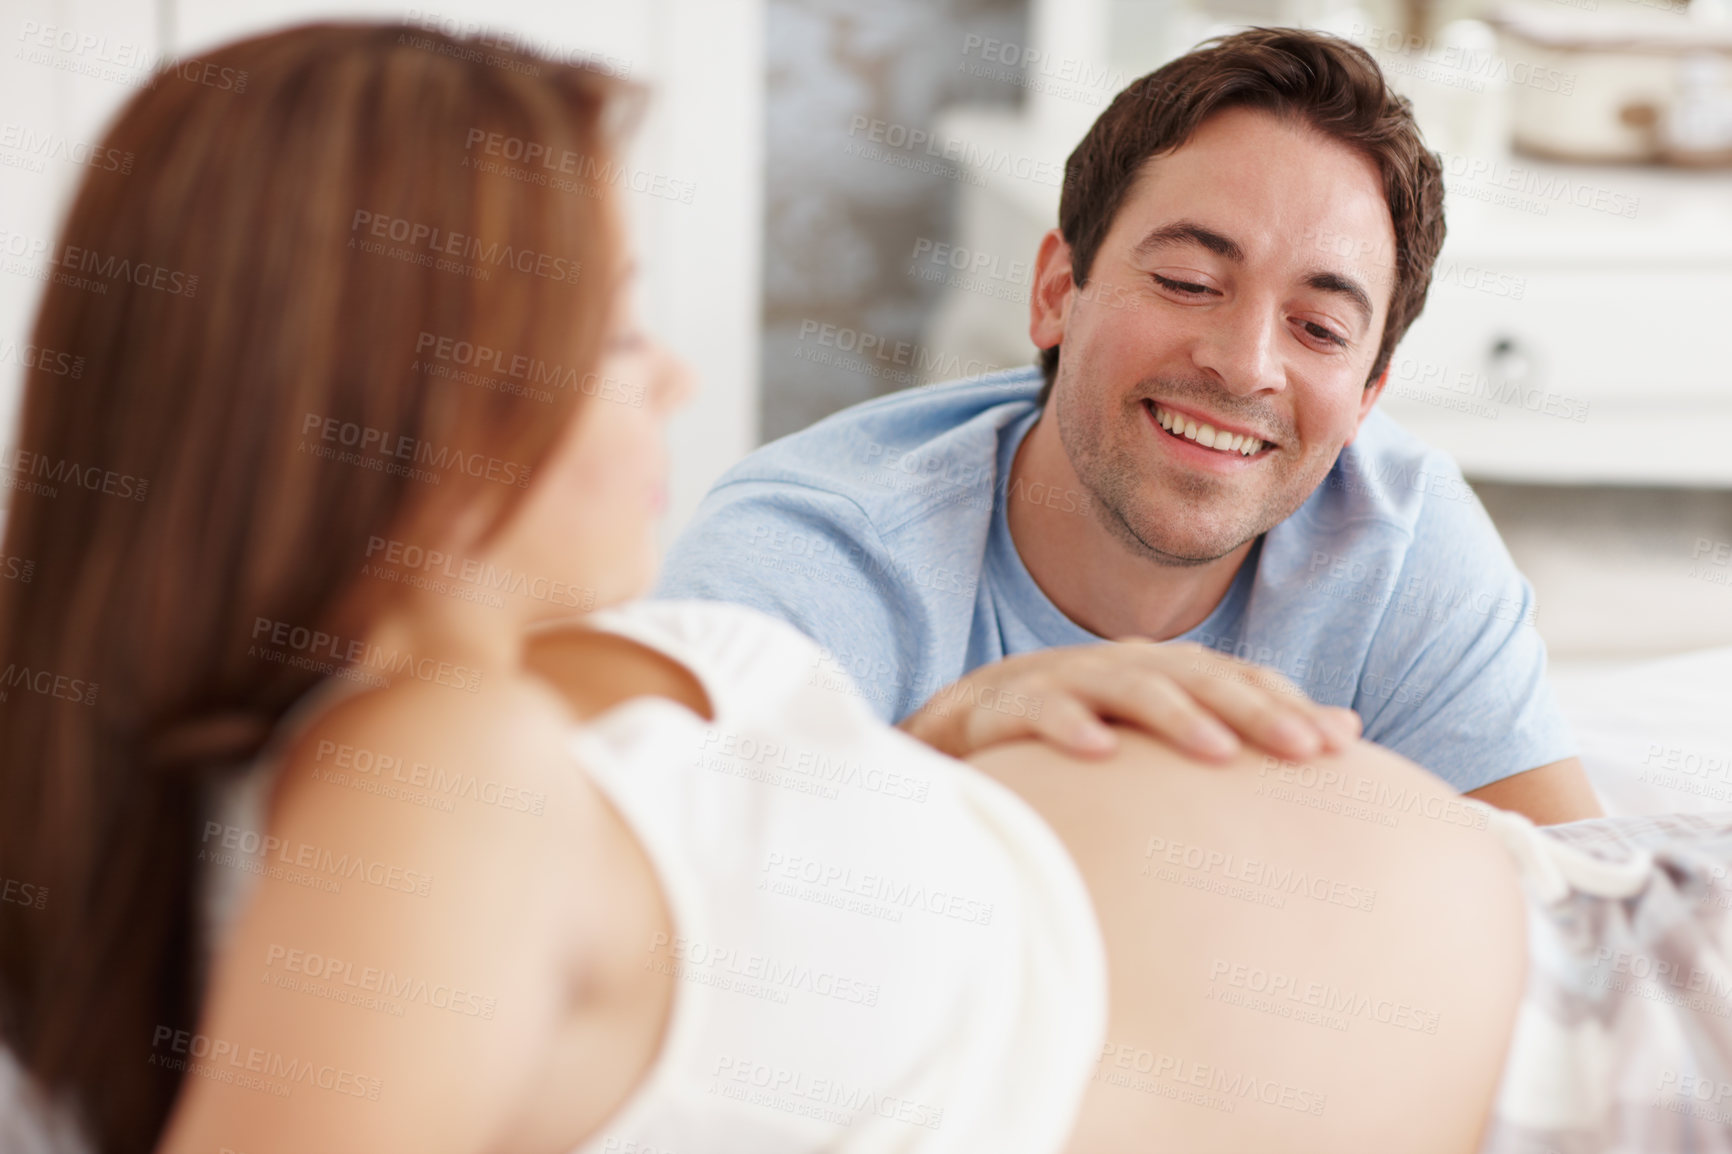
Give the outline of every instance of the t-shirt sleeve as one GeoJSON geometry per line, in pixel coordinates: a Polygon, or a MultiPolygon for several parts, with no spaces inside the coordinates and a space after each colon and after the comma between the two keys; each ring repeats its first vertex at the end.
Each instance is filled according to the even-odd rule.
{"type": "Polygon", "coordinates": [[[1464,793],[1579,752],[1546,677],[1546,648],[1534,624],[1535,596],[1477,502],[1440,502],[1428,509],[1407,555],[1368,655],[1357,707],[1365,723],[1365,737],[1424,766],[1464,793]]]}
{"type": "Polygon", "coordinates": [[[895,722],[924,698],[912,683],[925,608],[908,590],[883,542],[860,506],[846,496],[799,484],[776,481],[736,481],[713,489],[670,551],[653,597],[725,601],[754,608],[791,625],[826,649],[823,674],[844,688],[846,678],[883,721],[895,722]]]}

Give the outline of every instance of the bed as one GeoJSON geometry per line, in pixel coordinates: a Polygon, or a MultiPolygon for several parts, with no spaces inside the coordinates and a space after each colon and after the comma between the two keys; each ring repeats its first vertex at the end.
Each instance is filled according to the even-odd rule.
{"type": "Polygon", "coordinates": [[[1580,740],[1585,768],[1609,815],[1732,810],[1732,646],[1639,662],[1555,664],[1550,675],[1562,705],[1580,740]]]}

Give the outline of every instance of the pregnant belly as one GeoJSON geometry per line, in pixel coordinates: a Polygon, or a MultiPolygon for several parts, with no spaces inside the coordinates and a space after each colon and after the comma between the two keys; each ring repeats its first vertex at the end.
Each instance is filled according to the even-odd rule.
{"type": "Polygon", "coordinates": [[[970,759],[1039,811],[1069,849],[1090,889],[1109,957],[1109,1031],[1068,1149],[1078,1154],[1153,1150],[1260,1152],[1375,1150],[1383,1154],[1471,1154],[1490,1110],[1524,977],[1523,899],[1508,853],[1477,825],[1480,816],[1424,771],[1369,744],[1298,767],[1246,751],[1228,768],[1192,763],[1151,739],[1121,730],[1121,749],[1106,761],[1079,761],[1034,743],[998,747],[970,759]]]}

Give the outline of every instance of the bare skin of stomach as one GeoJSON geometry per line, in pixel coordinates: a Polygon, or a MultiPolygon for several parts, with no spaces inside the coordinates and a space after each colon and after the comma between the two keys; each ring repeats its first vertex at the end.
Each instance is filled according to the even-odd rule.
{"type": "Polygon", "coordinates": [[[1119,729],[1119,749],[1106,759],[1081,761],[1034,741],[998,746],[970,757],[972,764],[1027,800],[1065,843],[1091,893],[1110,961],[1108,1033],[1067,1149],[1074,1154],[1129,1152],[1473,1154],[1497,1087],[1527,967],[1523,899],[1510,855],[1452,790],[1411,763],[1368,744],[1299,765],[1247,750],[1225,767],[1195,762],[1136,732],[1119,729]]]}

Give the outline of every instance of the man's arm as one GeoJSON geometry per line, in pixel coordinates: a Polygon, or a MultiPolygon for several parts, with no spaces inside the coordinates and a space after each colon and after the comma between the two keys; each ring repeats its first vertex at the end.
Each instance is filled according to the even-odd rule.
{"type": "Polygon", "coordinates": [[[1465,794],[1495,807],[1520,813],[1541,825],[1555,824],[1604,816],[1604,812],[1588,780],[1579,758],[1571,757],[1530,770],[1515,774],[1465,794]]]}
{"type": "MultiPolygon", "coordinates": [[[[1420,468],[1439,483],[1428,483],[1415,511],[1410,540],[1401,552],[1400,567],[1381,587],[1388,591],[1352,702],[1364,717],[1366,739],[1410,758],[1463,793],[1546,823],[1591,816],[1599,810],[1577,759],[1579,749],[1547,679],[1546,647],[1538,626],[1534,592],[1498,536],[1494,525],[1451,460],[1431,452],[1415,458],[1405,449],[1371,468],[1420,468]]],[[[1352,553],[1354,541],[1340,541],[1336,551],[1352,553]]]]}

